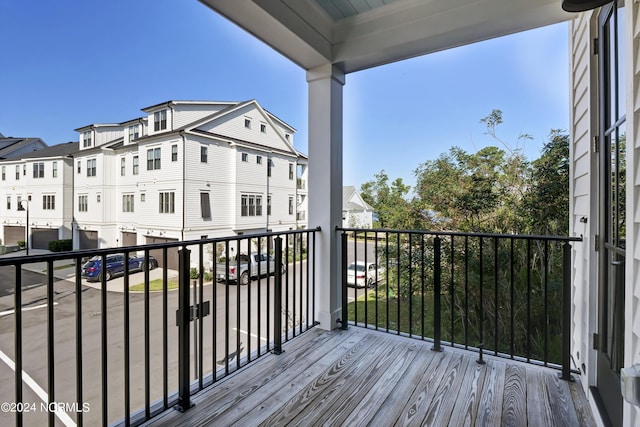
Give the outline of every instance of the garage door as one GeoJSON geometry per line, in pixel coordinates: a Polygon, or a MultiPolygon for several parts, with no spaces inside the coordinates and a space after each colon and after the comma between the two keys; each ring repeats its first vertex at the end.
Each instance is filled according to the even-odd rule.
{"type": "Polygon", "coordinates": [[[90,230],[79,230],[79,249],[98,249],[98,232],[90,230]]]}
{"type": "Polygon", "coordinates": [[[4,226],[4,239],[3,244],[9,246],[16,246],[18,241],[25,241],[25,228],[16,226],[4,226]]]}
{"type": "Polygon", "coordinates": [[[137,233],[129,232],[122,232],[122,245],[125,246],[136,246],[137,244],[137,233]]]}
{"type": "MultiPolygon", "coordinates": [[[[179,267],[178,254],[179,247],[173,247],[167,249],[167,256],[166,265],[168,269],[175,270],[177,271],[179,267]]],[[[146,244],[161,243],[178,242],[178,239],[170,239],[148,236],[146,236],[146,244]]],[[[163,267],[165,264],[163,258],[163,252],[161,248],[156,250],[151,250],[150,255],[154,256],[158,262],[159,267],[163,267]]]]}
{"type": "Polygon", "coordinates": [[[49,242],[54,240],[58,240],[58,229],[39,229],[35,228],[30,230],[31,234],[31,244],[32,248],[37,249],[48,249],[49,242]]]}

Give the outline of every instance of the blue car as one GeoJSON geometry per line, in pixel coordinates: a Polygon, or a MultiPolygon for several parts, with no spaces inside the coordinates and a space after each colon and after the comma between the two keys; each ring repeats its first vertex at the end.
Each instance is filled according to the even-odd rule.
{"type": "MultiPolygon", "coordinates": [[[[89,281],[102,281],[103,274],[102,263],[102,257],[96,256],[85,263],[82,269],[81,276],[89,281]]],[[[107,281],[118,275],[123,275],[125,270],[125,257],[121,254],[107,255],[106,260],[105,277],[107,281]]],[[[130,273],[144,270],[145,265],[145,261],[144,257],[130,257],[128,261],[130,273]]],[[[153,257],[149,255],[149,268],[154,270],[158,265],[157,260],[153,257]]]]}

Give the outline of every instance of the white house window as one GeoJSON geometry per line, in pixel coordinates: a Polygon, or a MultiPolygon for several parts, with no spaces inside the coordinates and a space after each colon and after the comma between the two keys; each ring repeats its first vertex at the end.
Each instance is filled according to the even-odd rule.
{"type": "Polygon", "coordinates": [[[139,126],[137,125],[132,125],[128,127],[129,133],[129,141],[131,141],[137,139],[139,136],[139,126]]]}
{"type": "Polygon", "coordinates": [[[147,170],[159,170],[161,167],[161,148],[156,148],[152,149],[147,149],[147,170]]]}
{"type": "Polygon", "coordinates": [[[58,175],[58,173],[57,162],[53,162],[52,165],[52,175],[55,179],[58,175]]]}
{"type": "Polygon", "coordinates": [[[250,129],[251,127],[251,119],[247,118],[244,119],[244,124],[245,128],[250,129]]]}
{"type": "Polygon", "coordinates": [[[159,195],[159,213],[175,213],[175,192],[160,192],[159,195]]]}
{"type": "Polygon", "coordinates": [[[141,193],[140,196],[140,200],[141,202],[145,202],[146,200],[146,195],[145,193],[141,193]]]}
{"type": "Polygon", "coordinates": [[[262,164],[262,156],[256,156],[256,163],[258,164],[262,164]]]}
{"type": "Polygon", "coordinates": [[[15,171],[16,180],[19,180],[20,178],[20,167],[21,166],[17,165],[16,164],[15,171]]]}
{"type": "Polygon", "coordinates": [[[136,156],[133,156],[133,175],[138,175],[139,173],[139,158],[136,154],[136,156]]]}
{"type": "Polygon", "coordinates": [[[87,212],[88,210],[88,195],[79,195],[78,200],[78,210],[81,212],[87,212]]]}
{"type": "Polygon", "coordinates": [[[134,195],[132,194],[123,194],[122,201],[122,208],[123,212],[134,212],[134,195]]]}
{"type": "Polygon", "coordinates": [[[99,192],[96,197],[97,204],[98,203],[102,202],[101,201],[101,195],[99,192]]]}
{"type": "Polygon", "coordinates": [[[270,194],[267,198],[267,215],[270,216],[271,214],[271,203],[272,197],[270,194]]]}
{"type": "Polygon", "coordinates": [[[285,134],[285,139],[288,141],[290,141],[290,134],[286,133],[285,134]]]}
{"type": "Polygon", "coordinates": [[[22,168],[23,174],[23,176],[26,176],[26,164],[24,164],[22,168]]]}
{"type": "Polygon", "coordinates": [[[248,154],[246,153],[242,153],[241,158],[243,163],[244,162],[248,162],[248,154]]]}
{"type": "Polygon", "coordinates": [[[44,164],[43,162],[33,163],[33,178],[44,178],[44,164]]]}
{"type": "Polygon", "coordinates": [[[17,209],[20,210],[22,206],[22,198],[21,196],[17,196],[17,201],[16,206],[17,204],[17,209]]]}
{"type": "Polygon", "coordinates": [[[208,150],[206,146],[201,146],[200,149],[200,159],[201,163],[207,163],[208,154],[208,150]]]}
{"type": "Polygon", "coordinates": [[[260,196],[256,196],[256,216],[262,216],[262,197],[260,196]]]}
{"type": "Polygon", "coordinates": [[[262,216],[262,195],[241,195],[241,216],[262,216]]]}
{"type": "Polygon", "coordinates": [[[87,162],[87,177],[96,176],[96,159],[88,159],[87,162]]]}
{"type": "Polygon", "coordinates": [[[6,180],[6,166],[3,165],[2,167],[2,171],[1,176],[2,174],[2,179],[3,181],[6,180]]]}
{"type": "Polygon", "coordinates": [[[267,176],[270,177],[272,176],[272,169],[274,166],[274,162],[270,159],[268,159],[267,164],[267,176]]]}
{"type": "Polygon", "coordinates": [[[77,162],[77,173],[80,174],[81,172],[81,162],[79,159],[77,162]]]}
{"type": "Polygon", "coordinates": [[[126,170],[126,159],[127,158],[123,157],[121,158],[120,173],[121,176],[125,176],[126,170]]]}
{"type": "Polygon", "coordinates": [[[176,145],[172,145],[171,150],[172,148],[171,160],[172,162],[176,162],[178,159],[178,146],[176,145]]]}
{"type": "Polygon", "coordinates": [[[93,146],[92,145],[92,138],[91,131],[84,131],[82,137],[83,143],[83,147],[85,148],[93,146]]]}
{"type": "Polygon", "coordinates": [[[293,163],[289,163],[289,180],[293,180],[294,178],[294,167],[293,163]]]}
{"type": "Polygon", "coordinates": [[[211,220],[211,215],[210,196],[208,192],[201,192],[200,195],[201,211],[201,215],[203,220],[211,220]]]}
{"type": "Polygon", "coordinates": [[[294,211],[294,199],[291,195],[289,198],[289,215],[293,215],[294,211]]]}
{"type": "Polygon", "coordinates": [[[7,202],[6,207],[7,205],[7,210],[11,210],[11,196],[7,196],[7,202]]]}
{"type": "Polygon", "coordinates": [[[43,210],[55,210],[55,195],[43,195],[43,210]]]}
{"type": "Polygon", "coordinates": [[[260,127],[260,131],[263,133],[266,133],[267,128],[266,124],[262,123],[261,123],[260,127]]]}
{"type": "Polygon", "coordinates": [[[154,131],[165,130],[167,127],[167,110],[163,110],[154,113],[154,131]]]}

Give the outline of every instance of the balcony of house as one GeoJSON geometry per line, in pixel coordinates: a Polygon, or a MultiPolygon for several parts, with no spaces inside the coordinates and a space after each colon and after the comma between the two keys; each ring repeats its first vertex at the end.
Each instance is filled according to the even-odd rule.
{"type": "Polygon", "coordinates": [[[570,356],[570,248],[575,238],[437,232],[336,229],[341,256],[339,285],[342,301],[339,328],[327,332],[316,326],[321,284],[316,281],[320,230],[312,229],[277,233],[0,259],[0,274],[7,285],[0,297],[0,325],[4,400],[14,402],[15,410],[0,413],[1,425],[113,425],[381,425],[404,424],[453,425],[593,425],[593,419],[570,356]]]}

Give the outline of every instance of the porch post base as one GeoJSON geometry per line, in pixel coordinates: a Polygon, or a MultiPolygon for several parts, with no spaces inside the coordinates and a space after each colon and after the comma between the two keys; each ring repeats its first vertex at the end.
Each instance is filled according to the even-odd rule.
{"type": "Polygon", "coordinates": [[[341,309],[337,309],[333,313],[325,312],[320,312],[318,315],[319,325],[318,325],[321,329],[328,330],[332,330],[340,327],[342,325],[338,321],[341,315],[341,309]]]}

